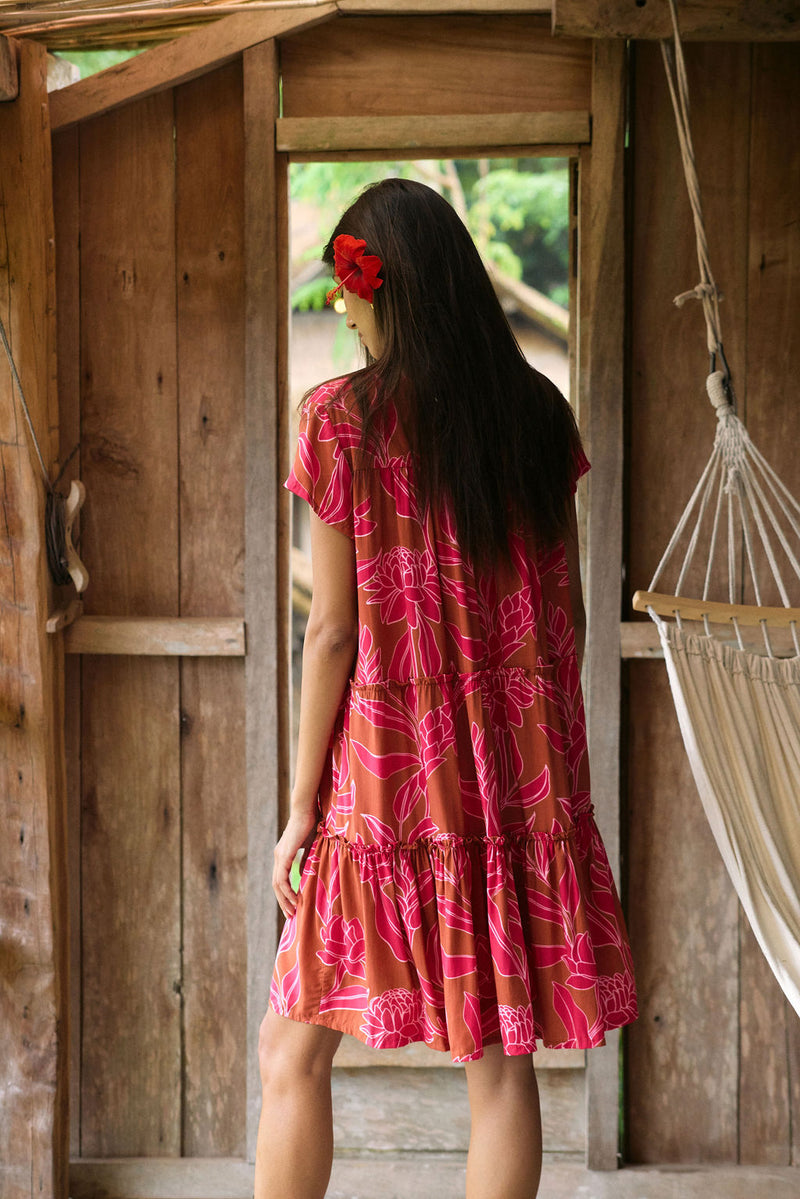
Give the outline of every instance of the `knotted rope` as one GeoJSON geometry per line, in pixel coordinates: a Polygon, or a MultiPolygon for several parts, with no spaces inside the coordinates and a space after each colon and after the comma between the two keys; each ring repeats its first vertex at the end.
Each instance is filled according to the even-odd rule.
{"type": "Polygon", "coordinates": [[[13,385],[16,389],[21,402],[30,437],[38,460],[46,492],[45,515],[45,536],[48,566],[53,582],[57,585],[66,585],[72,581],[68,566],[66,546],[66,518],[65,509],[67,497],[56,489],[66,467],[78,448],[77,444],[63,464],[55,482],[51,482],[37,438],[17,368],[2,320],[0,320],[0,337],[10,368],[13,385]]]}
{"type": "Polygon", "coordinates": [[[709,373],[714,372],[718,359],[722,366],[726,392],[730,390],[730,373],[722,343],[719,303],[721,296],[711,270],[690,122],[690,107],[687,76],[679,27],[675,0],[668,0],[674,35],[674,52],[669,42],[662,40],[660,45],[674,113],[683,167],[695,230],[700,282],[693,288],[675,297],[674,301],[680,308],[688,299],[696,298],[701,301],[706,325],[708,350],[710,357],[709,373]]]}

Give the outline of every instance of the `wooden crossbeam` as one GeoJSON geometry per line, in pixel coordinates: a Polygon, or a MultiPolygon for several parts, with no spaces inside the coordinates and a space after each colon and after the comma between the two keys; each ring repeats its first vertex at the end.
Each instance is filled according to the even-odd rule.
{"type": "Polygon", "coordinates": [[[76,654],[110,654],[188,656],[243,656],[245,652],[245,622],[236,618],[179,617],[137,617],[89,616],[84,615],[75,620],[64,633],[65,652],[76,654]]]}
{"type": "Polygon", "coordinates": [[[590,115],[584,111],[383,117],[311,117],[281,118],[276,121],[276,147],[278,151],[296,152],[409,149],[425,152],[439,147],[468,148],[478,145],[515,146],[530,144],[581,144],[590,142],[590,115]]]}

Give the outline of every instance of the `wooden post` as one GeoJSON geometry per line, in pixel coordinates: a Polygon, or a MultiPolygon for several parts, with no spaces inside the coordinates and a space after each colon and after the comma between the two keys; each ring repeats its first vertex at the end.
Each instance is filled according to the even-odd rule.
{"type": "MultiPolygon", "coordinates": [[[[599,826],[615,876],[619,882],[620,732],[619,694],[621,680],[619,630],[622,595],[622,520],[624,273],[623,163],[626,50],[623,42],[599,42],[594,45],[591,149],[581,151],[578,385],[579,410],[593,467],[589,477],[587,603],[586,701],[594,802],[599,826]]],[[[607,1035],[607,1047],[588,1052],[587,1079],[587,1164],[591,1169],[616,1169],[618,1162],[618,1032],[607,1035]]]]}
{"type": "Polygon", "coordinates": [[[19,88],[17,60],[14,44],[6,37],[0,35],[0,102],[11,101],[17,97],[19,88]]]}
{"type": "Polygon", "coordinates": [[[278,280],[282,277],[277,196],[278,176],[275,148],[275,121],[278,115],[279,81],[276,43],[273,39],[244,52],[245,208],[245,489],[246,755],[248,828],[247,1133],[248,1160],[254,1160],[261,1096],[257,1051],[259,1025],[266,1009],[278,934],[278,910],[271,887],[272,851],[277,838],[280,796],[287,780],[288,670],[283,660],[289,649],[285,624],[288,607],[288,540],[280,531],[285,519],[285,500],[281,493],[283,461],[279,448],[280,417],[279,324],[281,313],[278,280]]]}
{"type": "MultiPolygon", "coordinates": [[[[0,1132],[0,1191],[7,1198],[67,1196],[67,1028],[68,962],[65,833],[65,779],[63,729],[63,649],[60,633],[50,638],[44,629],[52,594],[44,545],[45,488],[4,354],[0,366],[0,464],[3,513],[0,555],[0,645],[3,663],[0,678],[0,974],[0,1026],[3,1030],[0,1088],[4,1101],[0,1132]]],[[[51,470],[56,459],[58,427],[55,379],[55,285],[52,192],[45,47],[30,42],[19,45],[19,98],[0,107],[0,306],[46,466],[51,470]]]]}

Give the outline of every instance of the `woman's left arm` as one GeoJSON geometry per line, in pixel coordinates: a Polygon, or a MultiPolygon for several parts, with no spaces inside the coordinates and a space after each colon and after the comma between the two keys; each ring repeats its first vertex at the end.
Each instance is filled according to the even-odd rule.
{"type": "Polygon", "coordinates": [[[311,509],[310,516],[313,583],[311,607],[304,640],[297,761],[288,822],[274,852],[273,887],[284,914],[289,917],[295,910],[297,897],[290,884],[291,865],[299,849],[310,842],[314,835],[318,792],[332,731],[346,685],[351,675],[358,644],[357,588],[354,543],[348,536],[325,523],[311,509]]]}

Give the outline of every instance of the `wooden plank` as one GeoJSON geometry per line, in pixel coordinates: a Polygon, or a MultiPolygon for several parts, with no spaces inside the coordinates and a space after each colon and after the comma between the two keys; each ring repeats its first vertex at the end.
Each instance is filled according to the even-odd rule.
{"type": "MultiPolygon", "coordinates": [[[[291,152],[292,163],[309,161],[318,162],[328,161],[337,162],[353,161],[364,162],[386,162],[387,151],[377,150],[291,152]]],[[[579,151],[578,144],[529,145],[503,145],[503,155],[509,157],[544,157],[565,158],[576,157],[579,151]]],[[[464,155],[464,147],[441,145],[426,148],[426,155],[437,158],[456,158],[464,155]]],[[[497,144],[485,145],[471,144],[468,149],[469,157],[491,157],[497,154],[497,144]]],[[[392,160],[414,160],[419,158],[418,150],[394,146],[391,151],[392,160]]]]}
{"type": "Polygon", "coordinates": [[[436,16],[413,17],[350,17],[280,39],[284,117],[382,116],[554,112],[589,109],[591,82],[590,46],[585,42],[552,39],[547,16],[436,16]]]}
{"type": "Polygon", "coordinates": [[[243,656],[245,652],[245,624],[240,618],[180,617],[135,617],[83,615],[67,628],[64,635],[66,652],[72,654],[110,654],[176,656],[243,656]]]}
{"type": "MultiPolygon", "coordinates": [[[[579,248],[578,415],[586,435],[587,449],[594,466],[589,479],[586,599],[588,631],[585,667],[586,700],[593,799],[601,832],[615,876],[619,877],[619,715],[615,700],[620,689],[619,618],[621,599],[623,407],[623,361],[625,261],[623,203],[624,185],[623,168],[626,60],[623,46],[605,42],[594,47],[592,108],[593,145],[581,155],[579,248]],[[604,319],[595,319],[601,307],[604,319]]],[[[607,1047],[590,1052],[587,1063],[588,1108],[587,1163],[592,1169],[617,1169],[618,1060],[619,1036],[615,1031],[607,1036],[607,1047]]]]}
{"type": "MultiPolygon", "coordinates": [[[[179,664],[168,658],[97,657],[83,660],[82,835],[83,1056],[81,1086],[81,1151],[84,1156],[181,1153],[181,952],[180,937],[179,664]]],[[[178,557],[173,96],[164,92],[84,124],[80,130],[82,403],[82,473],[91,502],[85,506],[81,548],[93,582],[86,596],[87,611],[114,615],[178,613],[178,557]]]]}
{"type": "Polygon", "coordinates": [[[275,279],[279,253],[278,238],[274,125],[279,109],[277,46],[267,41],[244,53],[245,219],[245,616],[248,632],[248,654],[246,660],[246,743],[248,862],[247,923],[248,951],[247,986],[247,1154],[254,1159],[261,1095],[257,1053],[258,1030],[266,1008],[278,934],[278,910],[269,884],[273,848],[278,836],[278,808],[281,784],[287,776],[288,740],[281,738],[280,658],[289,633],[278,625],[279,594],[289,565],[278,561],[279,492],[281,484],[277,439],[279,425],[278,362],[279,297],[275,279]]]}
{"type": "Polygon", "coordinates": [[[50,109],[52,128],[58,129],[110,110],[135,98],[142,98],[199,76],[215,66],[221,66],[235,58],[247,48],[270,38],[326,21],[336,10],[335,3],[239,14],[228,17],[156,47],[149,51],[51,94],[50,109]]]}
{"type": "MultiPolygon", "coordinates": [[[[277,657],[277,678],[278,738],[280,749],[278,761],[278,820],[281,829],[287,819],[291,786],[291,748],[293,744],[293,696],[292,649],[293,595],[292,532],[292,495],[280,485],[276,499],[276,619],[278,634],[277,657]]],[[[279,483],[283,482],[289,474],[295,451],[290,389],[291,289],[290,200],[289,157],[284,154],[276,154],[275,169],[277,313],[277,335],[276,460],[279,483]]]]}
{"type": "Polygon", "coordinates": [[[549,13],[551,9],[551,0],[498,0],[337,0],[337,10],[344,15],[352,15],[379,14],[390,15],[424,13],[429,14],[473,14],[482,15],[488,13],[499,14],[540,12],[549,13]]]}
{"type": "MultiPolygon", "coordinates": [[[[244,170],[242,66],[238,61],[176,90],[177,209],[176,213],[180,476],[180,606],[183,619],[203,620],[220,609],[243,617],[244,517],[244,261],[243,246],[244,170]]],[[[184,1005],[184,1109],[182,1150],[185,1156],[245,1156],[247,938],[245,925],[247,861],[244,662],[186,660],[181,663],[181,742],[184,1005]]]]}
{"type": "MultiPolygon", "coordinates": [[[[57,300],[57,356],[60,438],[59,461],[64,464],[77,446],[63,475],[64,491],[72,480],[80,477],[80,407],[79,170],[77,129],[54,135],[52,144],[57,300]]],[[[69,1076],[70,1154],[78,1155],[80,1147],[80,983],[81,975],[80,924],[80,660],[69,656],[65,661],[64,727],[67,789],[67,855],[70,965],[69,1030],[70,1053],[69,1076]]],[[[59,604],[64,603],[75,590],[63,588],[59,604]]],[[[79,534],[80,515],[74,533],[79,534]]]]}
{"type": "MultiPolygon", "coordinates": [[[[0,839],[0,923],[2,930],[3,987],[0,991],[0,1023],[3,1029],[2,1091],[5,1107],[0,1125],[0,1191],[9,1199],[67,1197],[68,958],[64,747],[63,738],[63,651],[60,638],[48,640],[44,624],[52,599],[44,542],[44,490],[38,462],[33,456],[21,406],[4,355],[0,370],[0,470],[3,515],[0,555],[2,686],[3,720],[0,724],[0,785],[2,824],[0,839]]],[[[0,107],[0,309],[47,468],[54,466],[57,451],[52,422],[57,419],[54,246],[50,138],[47,117],[45,48],[31,42],[19,46],[19,97],[0,107]]]]}
{"type": "MultiPolygon", "coordinates": [[[[800,302],[800,233],[795,216],[800,185],[800,152],[797,135],[800,106],[797,83],[800,66],[800,45],[754,46],[749,159],[749,235],[746,397],[748,427],[755,442],[793,494],[800,495],[800,462],[797,454],[794,392],[800,357],[793,316],[800,302]]],[[[747,925],[741,916],[739,1133],[740,1161],[757,1164],[791,1164],[793,1152],[792,1095],[797,1059],[792,1060],[792,1047],[797,1045],[800,1019],[782,995],[747,925]]],[[[766,602],[779,600],[771,584],[766,602]]],[[[792,599],[800,603],[800,591],[795,587],[792,599]]]]}
{"type": "MultiPolygon", "coordinates": [[[[739,965],[738,905],[700,804],[684,750],[663,664],[638,662],[629,669],[626,731],[628,747],[628,893],[637,897],[629,912],[642,1015],[626,1036],[626,1122],[629,1159],[635,1162],[735,1162],[738,1153],[739,965]]],[[[709,454],[716,422],[704,388],[708,364],[702,314],[691,306],[678,310],[671,298],[697,281],[696,251],[690,211],[682,180],[674,123],[658,46],[636,46],[632,120],[633,152],[630,329],[631,348],[629,581],[634,586],[647,583],[709,454]]],[[[722,317],[726,347],[735,379],[743,383],[748,189],[746,145],[749,133],[750,49],[744,45],[689,45],[686,50],[695,144],[714,274],[725,295],[722,317]]]]}
{"type": "Polygon", "coordinates": [[[0,35],[0,102],[12,101],[17,98],[19,87],[19,80],[15,44],[7,37],[0,35]]]}
{"type": "Polygon", "coordinates": [[[491,145],[497,148],[534,143],[551,145],[587,143],[590,139],[590,120],[588,111],[563,112],[399,117],[339,117],[281,118],[276,121],[276,146],[279,151],[330,152],[341,150],[380,150],[388,152],[396,148],[411,150],[417,153],[446,145],[458,149],[479,145],[491,145]]]}
{"type": "MultiPolygon", "coordinates": [[[[745,4],[724,0],[692,0],[692,4],[680,4],[678,10],[682,38],[706,41],[785,41],[800,38],[800,5],[794,0],[750,0],[745,4]]],[[[553,0],[553,34],[576,37],[617,38],[648,40],[672,37],[672,28],[668,6],[664,4],[647,4],[645,0],[638,0],[633,4],[628,0],[553,0]]]]}

